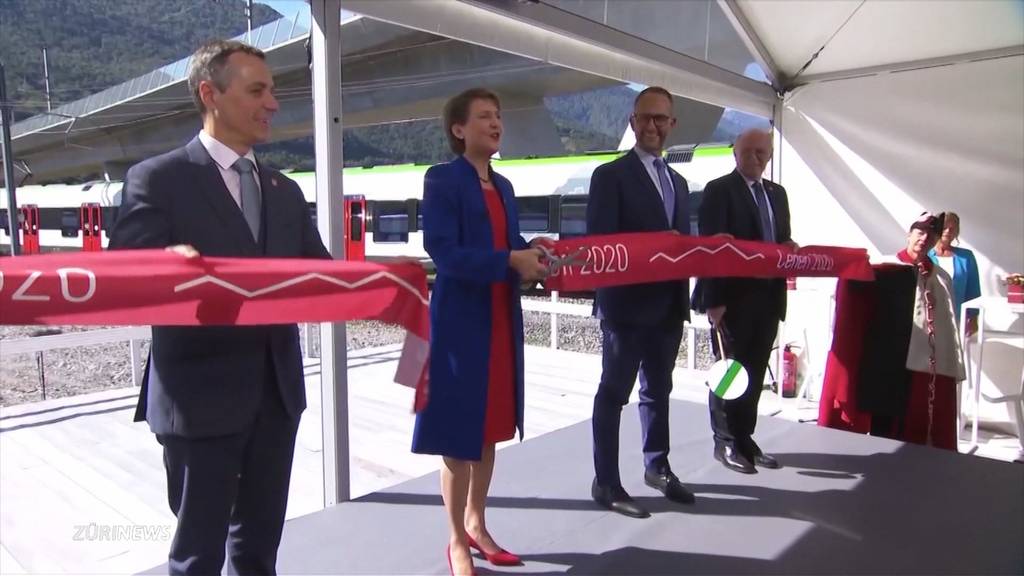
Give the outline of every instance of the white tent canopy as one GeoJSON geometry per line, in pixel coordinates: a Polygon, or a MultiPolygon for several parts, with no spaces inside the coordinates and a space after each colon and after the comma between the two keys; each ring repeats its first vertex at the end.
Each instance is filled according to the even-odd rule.
{"type": "MultiPolygon", "coordinates": [[[[1001,280],[1007,273],[1024,271],[1024,2],[1017,0],[883,0],[829,1],[717,0],[737,32],[780,96],[773,118],[778,129],[772,172],[788,189],[795,237],[802,243],[860,245],[876,254],[893,254],[904,246],[908,225],[924,210],[958,212],[962,221],[961,245],[973,250],[978,260],[983,295],[1005,294],[1001,280]]],[[[1020,349],[1006,346],[990,349],[980,387],[997,400],[982,407],[982,413],[998,421],[1008,419],[1009,401],[1020,393],[1020,349]]],[[[989,314],[987,324],[1000,329],[1020,330],[1019,317],[989,314]]]]}
{"type": "Polygon", "coordinates": [[[892,254],[902,246],[907,225],[923,210],[958,212],[962,219],[962,242],[978,255],[984,292],[1000,292],[999,276],[1024,269],[1024,3],[1015,0],[927,1],[840,0],[827,2],[719,0],[739,32],[783,97],[782,113],[775,118],[782,135],[776,172],[793,197],[795,228],[809,236],[803,242],[857,241],[879,252],[892,254]]]}
{"type": "Polygon", "coordinates": [[[869,70],[908,68],[923,62],[953,62],[992,51],[1020,54],[1024,11],[1022,2],[1010,0],[915,0],[911,1],[873,0],[834,0],[818,2],[799,0],[742,0],[725,2],[727,9],[740,12],[749,25],[746,34],[756,36],[773,63],[773,69],[764,72],[787,79],[782,85],[814,81],[832,77],[854,76],[869,70]],[[811,58],[824,46],[817,58],[811,58]]]}

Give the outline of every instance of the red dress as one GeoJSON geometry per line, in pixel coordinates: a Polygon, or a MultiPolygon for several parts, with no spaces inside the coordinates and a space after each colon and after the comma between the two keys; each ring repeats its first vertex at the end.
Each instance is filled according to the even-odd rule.
{"type": "MultiPolygon", "coordinates": [[[[491,288],[492,297],[489,375],[484,434],[484,444],[496,443],[514,438],[516,426],[515,401],[515,372],[513,364],[514,352],[512,340],[511,311],[511,290],[507,281],[493,282],[491,288]]],[[[509,250],[505,210],[501,197],[495,188],[484,184],[483,191],[492,231],[495,250],[509,250]]]]}

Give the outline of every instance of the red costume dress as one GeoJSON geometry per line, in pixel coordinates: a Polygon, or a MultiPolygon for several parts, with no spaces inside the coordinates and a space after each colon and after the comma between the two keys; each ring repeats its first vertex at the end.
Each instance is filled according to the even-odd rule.
{"type": "MultiPolygon", "coordinates": [[[[837,293],[835,333],[828,359],[819,412],[819,425],[956,450],[956,381],[963,378],[963,368],[952,310],[948,278],[929,261],[910,268],[897,264],[874,265],[875,282],[840,281],[837,293]]],[[[914,264],[904,250],[895,259],[906,264],[914,264]]]]}
{"type": "MultiPolygon", "coordinates": [[[[952,376],[936,373],[937,358],[936,341],[936,330],[955,331],[955,325],[936,325],[936,306],[949,306],[949,294],[936,294],[929,277],[935,273],[933,263],[927,259],[917,263],[920,287],[917,305],[924,308],[929,370],[925,372],[918,370],[911,370],[910,390],[904,419],[896,437],[906,442],[929,445],[950,450],[957,451],[956,416],[956,382],[952,376]]],[[[909,264],[915,264],[905,249],[896,256],[903,262],[909,264]]]]}

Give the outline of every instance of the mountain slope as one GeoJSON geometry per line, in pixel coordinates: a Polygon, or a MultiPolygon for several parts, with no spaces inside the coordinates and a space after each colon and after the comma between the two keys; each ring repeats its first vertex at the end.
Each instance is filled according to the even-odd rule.
{"type": "MultiPolygon", "coordinates": [[[[6,67],[8,96],[15,106],[16,119],[46,110],[44,73],[41,48],[47,46],[51,91],[54,107],[67,103],[138,76],[188,55],[201,43],[212,38],[234,37],[246,31],[243,0],[0,0],[0,56],[6,67]]],[[[254,5],[254,27],[279,18],[275,11],[264,5],[254,5]]]]}

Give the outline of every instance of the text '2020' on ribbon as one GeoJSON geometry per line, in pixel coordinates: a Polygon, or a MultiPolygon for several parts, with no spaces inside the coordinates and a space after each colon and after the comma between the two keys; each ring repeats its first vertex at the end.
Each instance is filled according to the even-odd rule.
{"type": "Polygon", "coordinates": [[[865,280],[873,279],[867,251],[861,248],[822,246],[807,246],[795,251],[778,244],[711,237],[688,236],[660,232],[588,236],[555,242],[554,253],[559,257],[566,258],[566,265],[560,267],[544,282],[547,288],[564,291],[585,290],[610,286],[704,277],[758,277],[762,278],[805,277],[836,277],[865,280]]]}

